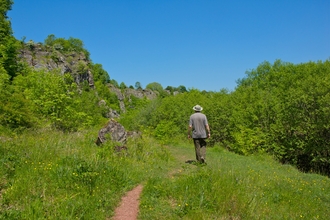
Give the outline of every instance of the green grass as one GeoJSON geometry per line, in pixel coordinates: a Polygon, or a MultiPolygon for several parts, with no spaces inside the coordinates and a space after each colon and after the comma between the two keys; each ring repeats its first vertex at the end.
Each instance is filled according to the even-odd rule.
{"type": "Polygon", "coordinates": [[[140,219],[328,219],[330,206],[330,180],[326,177],[314,174],[304,174],[299,172],[293,167],[279,164],[267,155],[244,157],[229,152],[218,147],[207,149],[207,166],[199,166],[183,163],[187,159],[194,159],[194,150],[192,144],[169,147],[170,152],[177,158],[176,165],[176,172],[172,172],[167,178],[154,178],[149,180],[143,192],[140,215],[140,219]]]}
{"type": "Polygon", "coordinates": [[[67,134],[50,130],[27,132],[20,135],[0,134],[0,158],[1,162],[0,179],[0,219],[103,219],[110,218],[124,193],[142,183],[144,187],[141,197],[139,219],[328,219],[330,207],[330,179],[321,175],[301,173],[291,166],[278,164],[268,155],[259,155],[246,157],[237,155],[218,147],[207,148],[207,166],[184,163],[195,158],[192,142],[185,142],[171,146],[162,146],[148,136],[127,142],[128,151],[115,153],[112,148],[117,144],[108,142],[102,147],[97,147],[94,142],[97,136],[97,129],[67,134]]]}
{"type": "Polygon", "coordinates": [[[115,143],[109,142],[102,147],[97,147],[94,143],[97,136],[97,130],[90,130],[81,132],[66,134],[54,131],[30,132],[14,137],[2,137],[0,149],[1,155],[0,187],[1,191],[0,210],[0,219],[103,219],[113,215],[114,210],[124,193],[144,181],[150,176],[155,176],[159,169],[166,166],[161,164],[166,164],[169,156],[165,150],[150,139],[146,138],[128,142],[128,151],[116,153],[112,150],[115,143]]]}

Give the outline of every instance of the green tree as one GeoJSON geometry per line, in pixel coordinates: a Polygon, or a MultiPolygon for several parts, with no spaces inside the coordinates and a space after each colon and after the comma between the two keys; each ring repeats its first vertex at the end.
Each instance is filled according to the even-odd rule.
{"type": "Polygon", "coordinates": [[[110,85],[111,83],[114,87],[119,88],[119,84],[118,83],[115,79],[111,79],[110,81],[110,85]]]}
{"type": "Polygon", "coordinates": [[[140,82],[136,82],[135,85],[135,89],[142,89],[142,86],[140,82]]]}
{"type": "Polygon", "coordinates": [[[121,82],[119,87],[121,88],[119,89],[126,89],[127,87],[125,83],[123,82],[121,82]]]}
{"type": "Polygon", "coordinates": [[[177,88],[177,91],[182,92],[180,93],[187,92],[187,90],[185,86],[181,85],[177,88]]]}
{"type": "Polygon", "coordinates": [[[65,53],[72,52],[72,51],[85,53],[84,54],[88,60],[90,59],[90,55],[88,51],[84,48],[84,46],[83,42],[79,39],[71,37],[67,40],[64,38],[56,38],[54,34],[51,34],[47,36],[48,37],[44,40],[44,44],[52,47],[57,50],[59,50],[65,53]]]}
{"type": "Polygon", "coordinates": [[[172,86],[168,86],[164,89],[170,92],[171,93],[173,93],[174,89],[172,86]]]}
{"type": "Polygon", "coordinates": [[[330,62],[312,62],[294,65],[277,60],[272,64],[265,62],[261,64],[255,69],[247,73],[247,77],[239,81],[238,87],[233,94],[233,99],[231,121],[232,128],[231,132],[233,141],[230,147],[234,151],[247,154],[259,151],[263,151],[271,153],[283,163],[290,163],[295,165],[303,171],[308,171],[312,170],[330,175],[328,171],[330,166],[329,152],[326,142],[330,142],[328,125],[330,124],[328,102],[329,104],[330,83],[329,85],[330,62]]]}
{"type": "Polygon", "coordinates": [[[8,19],[7,13],[10,9],[11,11],[11,7],[13,3],[13,1],[11,0],[0,0],[0,22],[1,26],[0,33],[0,40],[2,40],[12,35],[12,31],[10,22],[8,19]]]}
{"type": "Polygon", "coordinates": [[[110,82],[110,78],[108,73],[103,68],[101,64],[95,64],[93,65],[92,66],[92,74],[93,72],[94,81],[99,81],[104,84],[108,83],[110,82]]]}
{"type": "Polygon", "coordinates": [[[53,46],[55,42],[56,38],[54,34],[50,34],[50,36],[49,34],[45,40],[44,39],[44,44],[49,46],[53,46]]]}
{"type": "Polygon", "coordinates": [[[12,35],[11,23],[8,19],[7,12],[12,9],[11,8],[13,1],[11,0],[0,0],[0,65],[4,68],[11,78],[11,79],[17,75],[17,71],[18,67],[16,59],[17,59],[17,52],[18,48],[20,45],[19,43],[12,35]]]}
{"type": "Polygon", "coordinates": [[[162,93],[164,89],[163,88],[161,84],[156,82],[152,82],[154,83],[149,83],[146,87],[146,89],[149,89],[153,91],[158,91],[156,92],[162,93]]]}

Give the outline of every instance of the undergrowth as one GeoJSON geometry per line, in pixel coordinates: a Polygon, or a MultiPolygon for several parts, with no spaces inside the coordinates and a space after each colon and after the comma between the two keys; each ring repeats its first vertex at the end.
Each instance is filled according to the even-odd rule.
{"type": "Polygon", "coordinates": [[[115,152],[113,148],[120,143],[107,142],[100,148],[94,143],[97,137],[97,130],[89,130],[73,133],[63,133],[51,130],[41,132],[35,131],[22,134],[18,136],[2,137],[0,149],[1,153],[0,158],[1,162],[0,183],[1,190],[0,205],[0,219],[103,219],[113,215],[114,210],[124,193],[144,181],[150,176],[155,176],[162,169],[169,159],[169,155],[167,151],[149,138],[130,140],[127,144],[128,151],[115,152]]]}
{"type": "Polygon", "coordinates": [[[97,130],[92,129],[73,133],[64,133],[51,130],[31,131],[18,135],[1,135],[0,156],[1,163],[0,178],[0,219],[106,219],[114,215],[114,211],[124,194],[139,184],[143,184],[144,188],[140,200],[139,219],[327,219],[330,207],[330,180],[322,175],[301,173],[291,166],[279,164],[268,155],[239,156],[217,146],[207,149],[207,166],[185,162],[195,158],[192,142],[181,142],[171,146],[161,145],[148,136],[129,140],[126,145],[128,149],[118,152],[113,149],[120,144],[107,142],[101,147],[95,145],[97,130]]]}
{"type": "Polygon", "coordinates": [[[242,156],[231,153],[219,147],[209,148],[207,152],[207,166],[187,164],[185,160],[194,158],[194,150],[191,142],[188,146],[184,144],[169,147],[170,152],[180,160],[175,161],[177,170],[166,178],[158,177],[149,179],[144,190],[140,207],[140,219],[261,219],[328,219],[330,204],[330,180],[326,177],[319,175],[301,173],[291,166],[279,164],[268,155],[242,156]]]}

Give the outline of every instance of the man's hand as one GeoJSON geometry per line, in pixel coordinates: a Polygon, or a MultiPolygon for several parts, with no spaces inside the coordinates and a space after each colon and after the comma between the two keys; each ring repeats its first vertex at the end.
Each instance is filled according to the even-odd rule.
{"type": "Polygon", "coordinates": [[[187,131],[188,135],[188,139],[192,138],[191,137],[191,133],[192,127],[190,124],[188,127],[188,133],[187,131]]]}

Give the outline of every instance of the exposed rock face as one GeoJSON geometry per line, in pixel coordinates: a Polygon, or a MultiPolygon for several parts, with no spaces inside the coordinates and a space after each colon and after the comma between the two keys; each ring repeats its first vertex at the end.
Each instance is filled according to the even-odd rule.
{"type": "MultiPolygon", "coordinates": [[[[98,145],[100,145],[106,142],[107,141],[120,142],[121,144],[125,144],[127,140],[127,138],[141,138],[142,136],[141,132],[137,131],[126,131],[124,127],[114,119],[110,119],[108,123],[101,129],[100,130],[98,134],[98,137],[95,143],[98,145]]],[[[126,150],[128,148],[125,146],[116,146],[115,149],[116,151],[120,151],[124,149],[126,150]]]]}
{"type": "Polygon", "coordinates": [[[116,118],[120,117],[119,113],[117,111],[110,108],[109,111],[106,116],[108,118],[116,118]]]}
{"type": "Polygon", "coordinates": [[[151,100],[151,99],[155,99],[157,97],[158,93],[154,91],[147,89],[136,89],[138,90],[127,88],[124,93],[126,97],[129,97],[133,95],[134,96],[138,98],[143,98],[145,97],[151,100]]]}
{"type": "MultiPolygon", "coordinates": [[[[77,85],[80,85],[86,81],[91,88],[95,88],[94,83],[93,74],[89,67],[88,68],[90,61],[83,52],[64,52],[59,48],[52,47],[31,41],[25,44],[24,48],[19,51],[19,57],[29,65],[37,70],[45,70],[49,71],[57,69],[62,74],[70,74],[77,85]]],[[[125,113],[134,96],[135,97],[141,99],[146,98],[150,100],[157,98],[159,92],[147,89],[130,89],[132,88],[121,89],[116,87],[111,84],[107,84],[110,91],[116,94],[120,110],[120,113],[125,113]]],[[[112,118],[116,118],[120,116],[116,111],[111,109],[104,100],[100,100],[99,105],[105,106],[110,110],[104,117],[112,118]]]]}
{"type": "Polygon", "coordinates": [[[83,52],[79,53],[73,52],[68,54],[64,54],[59,51],[49,47],[43,45],[39,43],[29,43],[24,49],[20,50],[19,57],[25,61],[31,66],[38,70],[44,69],[50,71],[50,70],[59,69],[62,75],[67,73],[71,74],[74,80],[78,85],[85,81],[87,81],[90,87],[94,88],[94,83],[93,76],[91,72],[87,67],[90,61],[87,58],[83,52]]]}
{"type": "Polygon", "coordinates": [[[158,94],[159,93],[148,89],[140,89],[134,90],[136,89],[127,88],[122,91],[122,90],[110,84],[108,85],[109,89],[116,94],[118,99],[121,112],[124,113],[126,112],[125,99],[127,99],[129,103],[130,101],[131,103],[131,97],[133,96],[141,99],[145,97],[151,100],[157,98],[158,94]]]}
{"type": "Polygon", "coordinates": [[[124,127],[119,123],[113,119],[110,119],[110,120],[105,127],[104,127],[99,131],[98,136],[96,143],[98,145],[100,145],[109,140],[116,142],[125,143],[126,143],[127,137],[127,133],[124,127]]]}

